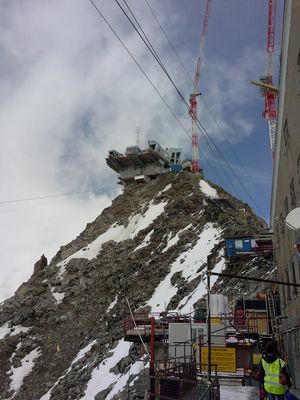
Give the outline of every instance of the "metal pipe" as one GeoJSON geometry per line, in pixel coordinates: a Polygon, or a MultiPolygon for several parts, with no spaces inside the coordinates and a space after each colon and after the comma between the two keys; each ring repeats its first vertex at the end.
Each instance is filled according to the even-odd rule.
{"type": "Polygon", "coordinates": [[[154,344],[155,326],[155,321],[154,317],[151,317],[151,324],[150,353],[150,400],[154,400],[155,398],[155,370],[154,366],[155,358],[155,348],[154,344]]]}
{"type": "Polygon", "coordinates": [[[210,383],[211,381],[211,321],[210,300],[210,285],[211,265],[211,256],[210,254],[207,258],[207,313],[208,317],[207,328],[208,330],[207,335],[208,355],[208,379],[210,383]]]}
{"type": "Polygon", "coordinates": [[[209,275],[213,275],[217,276],[224,277],[239,279],[245,280],[262,282],[267,283],[272,283],[280,285],[292,286],[296,287],[300,287],[300,284],[296,283],[292,283],[284,281],[274,280],[259,278],[250,277],[246,277],[238,275],[229,274],[225,273],[218,273],[210,271],[209,274],[209,275]]]}

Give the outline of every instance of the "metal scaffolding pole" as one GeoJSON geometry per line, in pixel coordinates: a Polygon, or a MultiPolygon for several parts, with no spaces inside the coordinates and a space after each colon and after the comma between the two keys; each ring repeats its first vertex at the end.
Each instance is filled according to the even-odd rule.
{"type": "Polygon", "coordinates": [[[210,280],[211,270],[212,262],[211,264],[212,258],[210,254],[207,258],[207,321],[207,330],[208,328],[207,335],[208,355],[208,379],[210,383],[211,381],[211,321],[210,300],[210,280]]]}
{"type": "Polygon", "coordinates": [[[274,280],[259,278],[244,276],[237,275],[224,273],[218,273],[210,271],[209,274],[210,275],[239,279],[253,281],[268,283],[272,283],[280,285],[285,285],[289,286],[300,287],[300,284],[298,283],[292,283],[284,281],[274,280]]]}

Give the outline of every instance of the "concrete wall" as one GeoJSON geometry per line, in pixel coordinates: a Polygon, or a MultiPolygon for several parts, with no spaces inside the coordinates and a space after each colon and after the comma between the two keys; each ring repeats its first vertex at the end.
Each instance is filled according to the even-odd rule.
{"type": "Polygon", "coordinates": [[[182,363],[185,357],[191,357],[191,347],[190,343],[191,337],[191,323],[169,323],[169,358],[175,358],[182,357],[182,363]]]}
{"type": "Polygon", "coordinates": [[[165,171],[169,171],[167,169],[158,162],[156,163],[146,164],[143,168],[133,167],[129,167],[119,172],[122,179],[126,179],[133,178],[137,175],[147,175],[145,176],[157,175],[165,171]]]}
{"type": "MultiPolygon", "coordinates": [[[[300,256],[294,254],[293,245],[298,234],[287,228],[284,220],[289,211],[300,206],[300,52],[300,0],[287,0],[285,4],[284,27],[282,45],[279,108],[277,129],[276,148],[273,178],[271,220],[274,230],[274,247],[278,271],[278,279],[300,282],[300,256]]],[[[296,289],[291,287],[279,286],[282,311],[282,315],[288,317],[283,320],[284,341],[295,387],[300,393],[300,332],[299,328],[300,322],[300,288],[296,289]]]]}

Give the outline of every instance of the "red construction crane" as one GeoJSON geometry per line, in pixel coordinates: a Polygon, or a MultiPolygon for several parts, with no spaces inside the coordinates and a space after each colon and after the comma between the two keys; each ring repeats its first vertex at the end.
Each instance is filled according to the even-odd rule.
{"type": "Polygon", "coordinates": [[[208,22],[210,13],[211,5],[212,0],[207,0],[204,22],[200,42],[200,48],[199,55],[197,63],[196,71],[194,83],[194,88],[189,100],[190,104],[189,114],[191,115],[192,121],[192,172],[199,172],[199,158],[198,139],[197,116],[197,96],[200,96],[199,87],[200,75],[204,52],[206,37],[208,29],[208,22]]]}
{"type": "Polygon", "coordinates": [[[268,20],[267,43],[267,70],[266,75],[260,78],[260,82],[254,81],[251,82],[261,87],[264,98],[264,104],[263,117],[268,121],[270,142],[272,154],[272,158],[274,159],[275,147],[276,126],[277,120],[277,114],[276,97],[279,89],[273,86],[273,58],[274,50],[275,34],[276,12],[276,0],[268,0],[268,20]]]}

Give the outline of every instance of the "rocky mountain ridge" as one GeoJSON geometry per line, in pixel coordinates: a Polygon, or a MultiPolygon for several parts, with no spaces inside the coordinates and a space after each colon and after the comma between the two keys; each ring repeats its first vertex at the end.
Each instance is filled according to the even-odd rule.
{"type": "MultiPolygon", "coordinates": [[[[0,399],[30,400],[65,399],[88,399],[135,398],[139,397],[140,372],[146,362],[140,345],[131,345],[123,341],[123,314],[128,311],[127,300],[133,310],[146,306],[151,307],[152,311],[173,310],[184,313],[196,306],[204,297],[203,273],[206,269],[206,259],[209,254],[213,254],[214,266],[217,271],[226,270],[223,239],[224,235],[263,232],[267,229],[265,222],[256,216],[247,205],[234,198],[217,186],[189,173],[163,174],[156,180],[146,184],[133,184],[114,200],[111,205],[74,240],[60,249],[48,266],[45,256],[36,263],[32,277],[17,290],[14,296],[0,305],[0,399]]],[[[261,277],[273,274],[273,261],[257,258],[241,263],[237,262],[234,268],[245,274],[251,269],[251,273],[261,277]]],[[[235,293],[254,294],[262,288],[257,284],[242,284],[235,282],[235,293]]],[[[214,279],[216,292],[232,295],[233,285],[230,281],[214,279]]]]}

